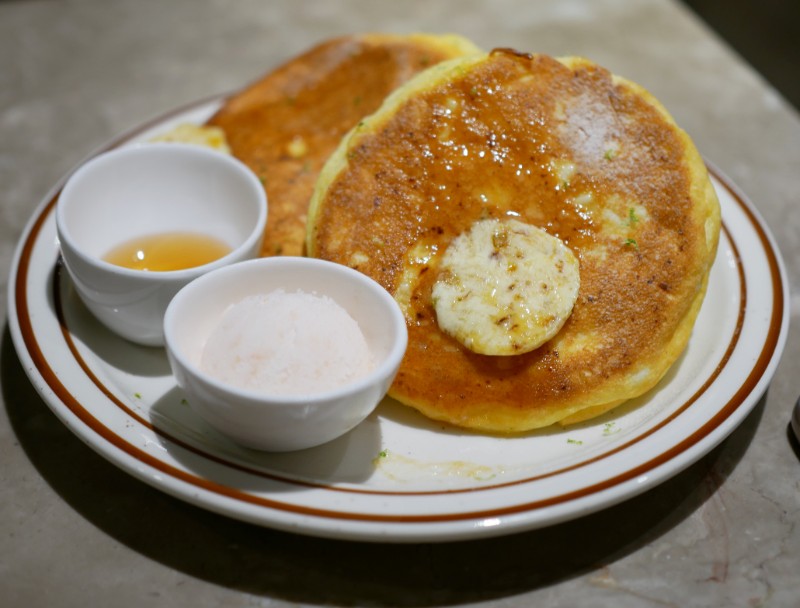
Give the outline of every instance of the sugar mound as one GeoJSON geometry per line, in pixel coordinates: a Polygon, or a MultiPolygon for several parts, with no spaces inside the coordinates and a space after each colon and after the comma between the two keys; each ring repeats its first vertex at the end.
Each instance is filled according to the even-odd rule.
{"type": "Polygon", "coordinates": [[[222,382],[241,388],[282,395],[322,392],[347,384],[368,373],[375,364],[359,325],[342,307],[329,297],[299,291],[291,293],[277,290],[271,293],[249,296],[227,308],[220,323],[207,340],[201,359],[201,368],[222,382]]]}

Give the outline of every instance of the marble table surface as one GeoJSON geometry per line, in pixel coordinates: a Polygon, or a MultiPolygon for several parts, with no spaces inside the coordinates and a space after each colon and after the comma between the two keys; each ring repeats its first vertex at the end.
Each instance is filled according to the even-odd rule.
{"type": "MultiPolygon", "coordinates": [[[[0,3],[0,316],[5,321],[0,349],[0,601],[3,606],[163,606],[178,607],[365,606],[797,606],[800,565],[800,458],[787,424],[800,387],[794,367],[800,357],[797,329],[790,330],[784,356],[768,392],[731,436],[694,465],[643,495],[577,520],[509,536],[455,543],[398,545],[325,540],[266,529],[223,517],[177,500],[119,470],[81,442],[53,415],[26,377],[9,335],[6,295],[13,251],[29,217],[53,184],[85,156],[123,130],[188,102],[234,89],[324,38],[355,31],[452,31],[468,36],[483,47],[508,46],[528,51],[584,55],[641,84],[656,95],[694,139],[699,149],[749,196],[770,227],[780,247],[791,283],[800,285],[800,214],[794,213],[800,187],[800,121],[795,111],[756,73],[678,3],[665,0],[542,0],[369,2],[173,0],[7,0],[0,3]]],[[[799,314],[794,287],[789,304],[793,323],[799,314]]]]}

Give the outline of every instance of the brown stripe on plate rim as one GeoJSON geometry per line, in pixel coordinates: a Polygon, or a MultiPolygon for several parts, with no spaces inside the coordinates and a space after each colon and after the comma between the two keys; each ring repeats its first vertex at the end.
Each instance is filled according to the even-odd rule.
{"type": "MultiPolygon", "coordinates": [[[[710,171],[726,188],[745,213],[760,239],[768,258],[773,286],[773,312],[764,346],[754,367],[733,398],[705,425],[667,451],[645,463],[620,475],[577,491],[547,499],[484,512],[453,514],[407,516],[348,513],[294,505],[255,496],[191,474],[171,466],[126,442],[94,418],[66,388],[49,365],[36,340],[28,313],[25,288],[31,251],[44,222],[57,200],[57,194],[53,196],[33,225],[20,257],[15,293],[18,320],[25,345],[36,367],[50,388],[73,413],[98,435],[133,458],[180,480],[230,498],[275,509],[331,518],[405,522],[454,520],[515,513],[557,504],[598,492],[633,478],[673,458],[707,436],[736,410],[753,390],[768,366],[780,337],[784,305],[781,275],[772,247],[758,220],[727,180],[711,167],[710,171]]],[[[384,492],[317,484],[272,475],[235,464],[198,450],[154,428],[148,421],[138,420],[171,441],[204,457],[247,472],[284,482],[336,491],[407,496],[417,494],[439,494],[494,489],[508,485],[528,483],[543,476],[477,488],[412,493],[384,492]]],[[[737,251],[735,256],[742,290],[739,320],[730,345],[712,377],[679,411],[683,411],[705,391],[727,362],[740,333],[746,299],[745,284],[741,262],[737,251]]],[[[559,472],[576,468],[605,457],[625,447],[625,445],[611,452],[567,468],[559,472]]],[[[115,398],[105,386],[100,388],[130,415],[137,416],[115,398]]],[[[61,316],[62,329],[73,353],[77,355],[61,316]]],[[[85,362],[80,360],[79,364],[88,372],[85,362]]],[[[93,375],[92,381],[101,386],[93,375]]]]}
{"type": "MultiPolygon", "coordinates": [[[[737,323],[728,346],[715,370],[697,391],[669,416],[659,423],[633,438],[607,451],[582,461],[544,473],[500,483],[489,483],[474,487],[421,491],[397,491],[369,489],[309,481],[266,471],[229,460],[190,443],[157,426],[134,411],[113,393],[92,371],[89,365],[81,355],[73,340],[64,314],[60,291],[61,274],[64,270],[60,264],[55,275],[53,287],[53,298],[56,305],[56,311],[63,337],[73,357],[88,378],[107,398],[129,418],[173,444],[215,463],[255,476],[288,484],[314,488],[322,488],[337,492],[378,495],[398,495],[403,496],[453,494],[493,490],[510,486],[523,484],[560,475],[583,467],[611,456],[639,442],[666,426],[700,398],[709,388],[725,366],[737,344],[743,322],[746,298],[745,283],[738,250],[728,234],[739,274],[741,294],[737,323]]],[[[82,408],[86,416],[93,417],[88,411],[82,408]]]]}

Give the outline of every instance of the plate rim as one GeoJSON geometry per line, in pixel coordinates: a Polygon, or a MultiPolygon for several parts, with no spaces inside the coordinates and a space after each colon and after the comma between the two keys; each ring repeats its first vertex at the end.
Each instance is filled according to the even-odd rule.
{"type": "MultiPolygon", "coordinates": [[[[582,509],[577,508],[567,515],[549,517],[545,522],[533,525],[526,520],[491,526],[475,519],[499,516],[518,517],[542,507],[527,503],[509,508],[447,515],[446,521],[458,525],[431,530],[430,524],[442,519],[440,515],[379,517],[343,512],[334,517],[340,525],[326,526],[308,519],[333,517],[329,510],[290,505],[286,517],[261,517],[232,508],[225,500],[234,500],[229,487],[205,479],[205,489],[219,493],[223,500],[209,502],[200,496],[191,475],[131,446],[137,454],[122,450],[114,439],[120,437],[101,425],[92,425],[76,414],[76,409],[86,411],[59,378],[36,343],[35,331],[29,319],[21,321],[18,311],[27,309],[25,297],[31,252],[43,227],[53,210],[60,190],[71,172],[58,181],[37,207],[22,233],[13,258],[8,285],[8,318],[13,342],[28,377],[47,405],[75,434],[101,455],[123,470],[169,494],[212,511],[252,523],[320,536],[375,541],[452,540],[481,536],[505,534],[573,519],[628,499],[678,473],[722,441],[749,413],[763,394],[781,358],[788,333],[788,283],[785,267],[775,240],[756,208],[736,184],[712,163],[706,160],[709,172],[729,194],[744,214],[758,239],[769,266],[773,308],[767,332],[757,361],[748,371],[747,378],[733,398],[705,426],[711,427],[684,447],[673,446],[676,455],[649,460],[640,466],[653,474],[647,482],[637,483],[627,491],[582,509]],[[140,469],[142,464],[173,477],[175,485],[159,484],[152,474],[140,469]],[[376,536],[373,526],[377,523],[402,526],[398,531],[386,530],[376,536]],[[363,531],[341,523],[354,521],[367,522],[363,531]],[[656,471],[667,464],[677,465],[657,476],[656,471]],[[109,445],[94,442],[92,433],[99,437],[109,445]],[[80,421],[86,428],[79,428],[75,421],[80,421]],[[180,484],[188,484],[189,490],[182,488],[180,484]]],[[[88,156],[124,144],[142,133],[171,119],[219,102],[222,96],[213,96],[175,109],[126,131],[88,156]]],[[[260,498],[255,502],[286,513],[288,504],[260,498]]],[[[636,477],[626,473],[624,480],[608,479],[597,485],[614,488],[636,477]]],[[[697,435],[700,430],[695,430],[681,445],[697,435]]],[[[737,246],[732,237],[728,234],[731,245],[737,246]]],[[[595,494],[582,492],[584,498],[595,494]]],[[[740,266],[740,279],[745,280],[740,266]]]]}

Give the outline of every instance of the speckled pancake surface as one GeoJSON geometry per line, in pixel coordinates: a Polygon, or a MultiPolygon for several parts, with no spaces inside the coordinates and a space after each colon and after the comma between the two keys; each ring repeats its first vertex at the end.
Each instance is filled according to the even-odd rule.
{"type": "Polygon", "coordinates": [[[365,34],[340,37],[326,41],[287,62],[229,98],[209,121],[209,125],[220,127],[224,132],[232,154],[244,162],[262,179],[268,196],[269,218],[262,251],[263,255],[299,255],[303,253],[308,203],[321,167],[342,138],[363,116],[376,110],[389,93],[420,71],[443,60],[479,51],[472,43],[458,36],[417,34],[409,35],[365,34]]]}
{"type": "Polygon", "coordinates": [[[410,344],[390,395],[434,419],[481,431],[514,432],[590,418],[651,389],[684,350],[701,304],[717,245],[720,222],[718,202],[697,149],[657,100],[640,87],[584,59],[528,55],[500,49],[488,54],[445,62],[421,74],[389,97],[381,108],[348,134],[323,170],[309,210],[308,253],[351,266],[375,278],[394,295],[406,314],[410,344]],[[554,337],[531,352],[507,357],[474,353],[439,328],[431,295],[444,253],[452,241],[485,218],[511,219],[533,225],[562,240],[579,259],[580,287],[570,316],[554,337]]]}

